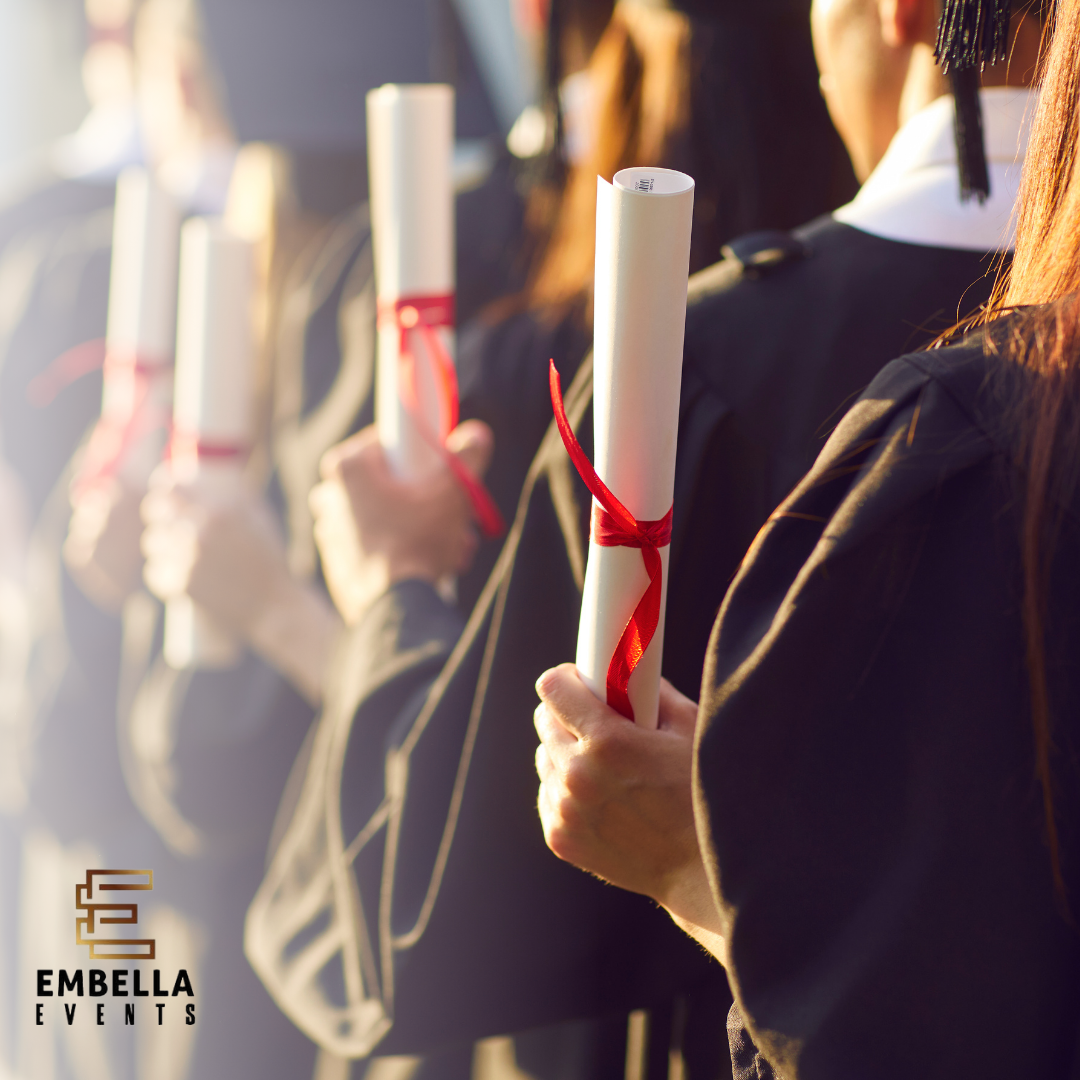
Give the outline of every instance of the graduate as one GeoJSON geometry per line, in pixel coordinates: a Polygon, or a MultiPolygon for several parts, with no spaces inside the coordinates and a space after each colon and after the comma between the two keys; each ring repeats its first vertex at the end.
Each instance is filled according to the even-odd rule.
{"type": "MultiPolygon", "coordinates": [[[[492,1034],[623,1010],[619,1069],[625,1057],[625,1015],[631,1008],[662,1005],[653,1031],[651,1068],[666,1068],[670,1030],[679,1053],[695,1041],[673,997],[691,986],[724,997],[726,989],[691,949],[654,979],[672,940],[649,906],[613,899],[614,895],[548,866],[531,813],[531,734],[480,724],[484,771],[490,774],[492,805],[472,806],[474,787],[466,787],[470,818],[458,830],[429,931],[404,949],[393,1004],[394,1026],[378,1050],[416,1052],[471,1034],[492,1034]],[[576,921],[572,946],[583,956],[578,984],[563,994],[567,966],[549,947],[555,931],[531,938],[525,930],[540,905],[548,918],[576,921]],[[644,942],[640,955],[622,957],[615,945],[620,925],[644,942]],[[609,938],[595,928],[608,923],[609,938]],[[529,972],[524,981],[508,972],[529,972]]],[[[639,102],[635,55],[645,67],[641,85],[663,86],[663,72],[686,70],[675,61],[685,55],[716,76],[682,89],[676,81],[664,103],[641,104],[674,125],[645,150],[667,165],[698,160],[705,210],[698,225],[697,266],[706,262],[739,225],[777,223],[824,206],[837,170],[827,147],[831,134],[822,104],[816,97],[805,5],[778,5],[749,22],[723,8],[692,14],[622,5],[594,55],[595,93],[627,131],[638,130],[639,115],[619,116],[621,87],[634,87],[630,100],[639,102]],[[799,60],[773,98],[762,101],[755,79],[767,80],[758,66],[732,67],[741,50],[799,60]],[[769,217],[736,218],[721,192],[733,191],[751,203],[755,185],[739,186],[757,168],[775,182],[769,217]],[[733,114],[690,151],[686,132],[712,116],[723,99],[725,70],[752,106],[733,114]],[[809,193],[795,189],[786,205],[780,179],[797,162],[806,162],[809,193]],[[790,130],[795,151],[783,140],[759,138],[756,117],[765,131],[790,130]]],[[[461,618],[423,583],[428,567],[381,598],[339,659],[339,686],[323,717],[352,716],[357,704],[343,696],[359,685],[366,700],[356,713],[355,763],[344,769],[346,834],[357,832],[382,795],[383,734],[402,709],[397,738],[405,736],[426,683],[439,671],[460,630],[461,618]],[[386,638],[365,628],[393,624],[405,613],[405,620],[386,638]],[[408,668],[408,678],[386,678],[395,667],[408,668]]],[[[558,238],[540,269],[556,279],[568,251],[577,261],[558,286],[560,302],[547,301],[491,330],[476,382],[463,381],[463,407],[470,408],[472,386],[485,394],[486,419],[499,409],[510,441],[491,487],[509,514],[549,415],[544,380],[552,340],[575,341],[583,353],[584,335],[567,316],[581,317],[592,252],[581,263],[578,233],[592,235],[595,167],[580,163],[569,181],[558,238]],[[551,332],[548,316],[569,329],[551,332]]],[[[436,844],[446,821],[446,786],[453,782],[477,672],[471,659],[467,683],[453,689],[421,750],[422,780],[410,780],[408,812],[421,814],[399,848],[409,887],[374,918],[410,921],[427,888],[427,845],[436,844]]],[[[556,531],[558,567],[548,580],[553,590],[528,614],[536,628],[554,619],[576,620],[577,589],[556,531]]],[[[429,545],[440,564],[436,578],[461,569],[456,553],[468,549],[469,521],[439,517],[449,527],[429,545]]],[[[383,475],[366,487],[359,531],[376,547],[381,520],[400,521],[391,503],[381,502],[383,475]]],[[[372,910],[382,868],[377,844],[357,864],[365,910],[372,910]]],[[[698,1068],[725,1068],[726,1046],[704,1031],[698,1068]]],[[[409,495],[442,500],[455,512],[460,495],[440,477],[409,495]]],[[[629,163],[636,146],[597,146],[607,169],[629,163]]],[[[544,562],[538,557],[530,595],[545,587],[544,562]]],[[[508,666],[493,677],[520,681],[520,671],[508,666]]],[[[461,599],[478,586],[462,578],[461,599]]],[[[504,551],[517,551],[517,531],[504,551]]],[[[531,696],[532,674],[522,692],[531,696]]]]}
{"type": "MultiPolygon", "coordinates": [[[[556,853],[622,886],[653,896],[725,965],[738,1003],[728,1022],[737,1077],[1074,1077],[1080,1061],[1080,950],[1076,941],[1077,835],[1075,608],[1080,579],[1075,525],[1078,277],[1075,74],[1080,63],[1080,3],[1057,4],[1020,196],[1015,257],[980,327],[949,348],[909,355],[888,365],[840,423],[809,473],[776,511],[748,553],[713,629],[698,706],[667,687],[658,732],[634,729],[590,695],[568,664],[540,678],[540,808],[547,838],[556,853]]],[[[947,4],[938,50],[957,79],[1007,59],[1005,22],[998,12],[963,1],[947,4]]]]}

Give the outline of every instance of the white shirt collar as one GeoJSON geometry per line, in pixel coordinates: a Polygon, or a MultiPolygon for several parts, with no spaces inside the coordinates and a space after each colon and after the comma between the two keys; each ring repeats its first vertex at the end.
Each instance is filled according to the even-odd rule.
{"type": "Polygon", "coordinates": [[[1037,95],[1025,88],[997,87],[980,91],[991,195],[981,206],[975,198],[961,203],[953,127],[954,103],[951,94],[941,97],[909,119],[895,136],[880,163],[851,202],[834,213],[835,219],[868,233],[896,241],[986,252],[1014,247],[1013,211],[1037,95]]]}

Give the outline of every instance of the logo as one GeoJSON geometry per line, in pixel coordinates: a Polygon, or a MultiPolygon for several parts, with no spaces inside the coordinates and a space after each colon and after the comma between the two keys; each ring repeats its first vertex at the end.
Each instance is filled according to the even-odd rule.
{"type": "MultiPolygon", "coordinates": [[[[134,1025],[139,1014],[163,1026],[166,1008],[175,1013],[181,1004],[184,1026],[196,1025],[195,992],[187,969],[177,968],[169,990],[171,973],[137,964],[132,968],[36,969],[35,1026],[46,1026],[46,1009],[56,1022],[61,1007],[67,1027],[75,1026],[79,1001],[69,999],[101,999],[85,1005],[92,1017],[81,1022],[105,1026],[107,1009],[117,1020],[122,1006],[124,1026],[134,1025]],[[182,996],[186,1001],[173,1001],[182,996]]],[[[124,898],[115,894],[153,891],[154,871],[137,869],[87,869],[84,882],[75,884],[76,944],[88,946],[91,961],[156,960],[156,938],[115,937],[117,926],[137,927],[139,913],[137,903],[116,902],[124,898]]]]}
{"type": "Polygon", "coordinates": [[[156,939],[142,939],[96,936],[100,932],[104,934],[116,932],[103,928],[121,925],[136,926],[138,922],[138,904],[107,902],[110,898],[102,894],[135,891],[151,891],[153,887],[153,870],[127,870],[93,869],[87,871],[85,883],[76,883],[76,910],[86,915],[76,917],[76,940],[78,945],[88,945],[90,960],[154,959],[156,954],[156,939]]]}

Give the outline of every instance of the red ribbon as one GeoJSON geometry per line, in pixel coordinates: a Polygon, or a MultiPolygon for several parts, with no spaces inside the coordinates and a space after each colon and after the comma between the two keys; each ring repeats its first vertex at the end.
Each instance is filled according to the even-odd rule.
{"type": "Polygon", "coordinates": [[[662,589],[662,562],[659,549],[671,543],[673,506],[661,520],[639,521],[622,504],[599,477],[582,449],[566,415],[559,376],[552,359],[549,370],[550,393],[556,421],[564,445],[583,482],[600,505],[592,507],[591,540],[599,546],[640,548],[650,582],[623,631],[609,665],[606,682],[607,703],[627,719],[634,720],[633,709],[628,696],[629,679],[651,642],[659,623],[662,589]]]}
{"type": "Polygon", "coordinates": [[[106,362],[106,341],[100,338],[84,342],[69,349],[56,358],[41,372],[30,381],[26,389],[27,400],[36,407],[41,408],[50,405],[60,392],[84,376],[102,368],[106,362]]]}
{"type": "Polygon", "coordinates": [[[453,294],[437,296],[406,297],[393,301],[378,301],[378,324],[380,328],[396,328],[399,332],[399,385],[402,403],[422,437],[440,456],[466,494],[481,530],[489,539],[501,535],[505,529],[504,521],[494,501],[480,480],[450,451],[429,424],[420,407],[417,389],[417,363],[411,341],[413,332],[421,335],[433,360],[443,429],[449,432],[457,426],[459,414],[459,395],[455,367],[437,331],[441,327],[452,328],[455,324],[455,302],[453,294]]]}
{"type": "Polygon", "coordinates": [[[246,454],[249,448],[245,445],[235,443],[215,442],[200,438],[196,432],[174,429],[170,441],[167,453],[169,459],[180,457],[194,457],[201,460],[205,459],[228,460],[237,458],[246,454]]]}
{"type": "MultiPolygon", "coordinates": [[[[83,490],[116,473],[129,449],[157,426],[168,427],[168,415],[156,409],[151,399],[151,386],[154,380],[164,377],[172,378],[172,362],[147,362],[133,353],[101,353],[102,358],[96,366],[103,367],[104,378],[108,380],[110,373],[128,369],[134,378],[134,402],[130,414],[124,419],[103,415],[96,424],[90,438],[80,472],[75,482],[77,488],[83,490]]],[[[91,342],[61,356],[43,375],[54,374],[43,385],[37,399],[48,401],[65,386],[93,370],[90,366],[83,367],[81,361],[97,343],[91,342]]]]}

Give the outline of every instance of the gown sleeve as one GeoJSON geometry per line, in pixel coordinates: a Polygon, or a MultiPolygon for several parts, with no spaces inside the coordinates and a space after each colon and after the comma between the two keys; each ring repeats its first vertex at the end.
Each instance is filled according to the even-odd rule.
{"type": "MultiPolygon", "coordinates": [[[[788,1080],[1064,1076],[1075,1044],[1080,949],[1056,904],[1034,764],[1019,616],[1019,526],[1007,462],[964,394],[986,385],[980,348],[898,360],[886,368],[837,429],[813,469],[758,535],[720,612],[706,661],[696,755],[695,806],[729,949],[728,971],[736,1001],[732,1046],[738,1075],[788,1080]]],[[[1055,599],[1075,611],[1080,591],[1072,573],[1055,599]]]]}

